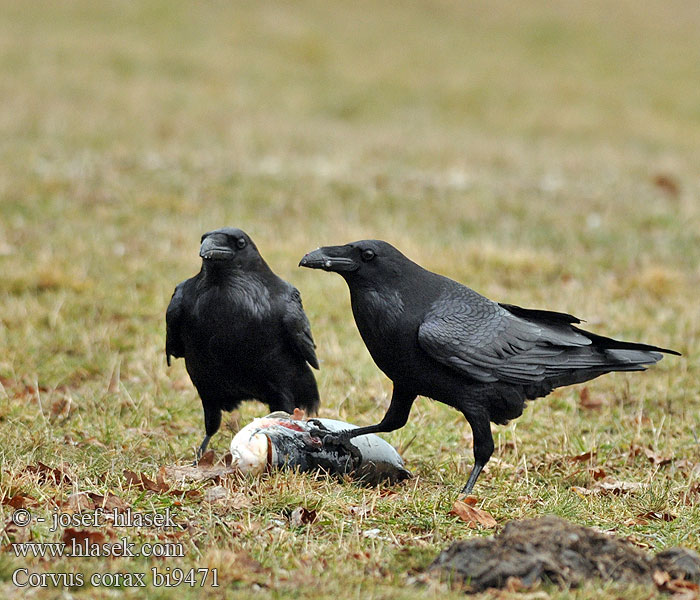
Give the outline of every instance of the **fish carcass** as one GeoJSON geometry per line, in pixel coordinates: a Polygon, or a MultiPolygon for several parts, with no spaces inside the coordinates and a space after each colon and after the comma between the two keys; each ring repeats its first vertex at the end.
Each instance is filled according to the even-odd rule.
{"type": "Polygon", "coordinates": [[[257,474],[275,468],[297,468],[301,471],[321,471],[336,475],[348,476],[374,486],[382,481],[397,482],[412,476],[405,468],[402,458],[390,444],[378,436],[371,434],[354,438],[345,444],[330,445],[322,443],[321,431],[336,432],[357,427],[345,422],[323,418],[302,419],[284,412],[276,412],[264,417],[255,419],[239,431],[231,441],[232,466],[237,467],[241,472],[257,474]]]}

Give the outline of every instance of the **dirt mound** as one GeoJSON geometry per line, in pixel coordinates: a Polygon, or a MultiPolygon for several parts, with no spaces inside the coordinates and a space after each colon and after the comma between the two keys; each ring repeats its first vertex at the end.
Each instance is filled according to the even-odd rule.
{"type": "Polygon", "coordinates": [[[655,583],[660,586],[674,580],[700,581],[700,555],[682,548],[673,548],[652,556],[627,542],[582,526],[575,525],[555,516],[547,516],[542,518],[509,522],[498,536],[458,541],[439,555],[429,569],[447,574],[468,584],[472,591],[505,587],[510,578],[517,578],[523,585],[530,586],[539,581],[550,581],[563,586],[575,586],[589,579],[611,580],[626,583],[655,583]]]}

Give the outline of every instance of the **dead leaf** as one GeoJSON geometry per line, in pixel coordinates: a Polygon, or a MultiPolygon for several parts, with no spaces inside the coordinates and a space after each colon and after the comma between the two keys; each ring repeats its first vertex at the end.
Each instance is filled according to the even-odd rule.
{"type": "Polygon", "coordinates": [[[607,477],[607,473],[600,465],[595,467],[591,467],[586,470],[592,477],[596,482],[607,477]]]}
{"type": "Polygon", "coordinates": [[[304,507],[299,506],[290,514],[290,525],[293,527],[302,527],[300,526],[314,523],[317,519],[317,510],[310,510],[304,507]]]}
{"type": "Polygon", "coordinates": [[[672,457],[665,457],[655,452],[649,448],[643,448],[644,453],[650,462],[654,465],[662,466],[668,464],[672,461],[672,457]]]}
{"type": "Polygon", "coordinates": [[[665,173],[658,173],[652,177],[652,184],[670,196],[677,197],[680,195],[680,186],[676,179],[670,175],[665,173]]]}
{"type": "Polygon", "coordinates": [[[72,399],[70,395],[62,395],[53,400],[50,407],[51,415],[56,418],[60,417],[63,418],[67,417],[70,414],[72,405],[72,399]]]}
{"type": "Polygon", "coordinates": [[[496,520],[487,512],[470,505],[466,502],[461,500],[456,500],[453,505],[452,510],[448,513],[458,517],[467,524],[470,528],[474,528],[478,525],[488,529],[495,528],[497,524],[496,520]]]}
{"type": "Polygon", "coordinates": [[[579,397],[579,403],[582,408],[590,410],[602,408],[601,407],[604,403],[602,396],[598,394],[592,395],[591,394],[588,387],[584,387],[580,390],[579,397]]]}
{"type": "Polygon", "coordinates": [[[213,450],[209,450],[202,455],[198,461],[197,466],[200,467],[208,467],[213,465],[215,457],[215,453],[213,450]]]}
{"type": "Polygon", "coordinates": [[[590,460],[596,456],[597,452],[593,450],[592,451],[588,451],[579,455],[574,456],[570,456],[569,459],[572,462],[585,462],[590,460]]]}
{"type": "Polygon", "coordinates": [[[169,487],[163,483],[157,483],[148,478],[144,473],[138,474],[130,470],[124,470],[123,474],[126,480],[127,484],[149,491],[157,493],[164,493],[168,491],[169,487]]]}
{"type": "Polygon", "coordinates": [[[63,512],[77,513],[85,511],[90,511],[99,508],[103,509],[105,513],[111,513],[115,510],[118,512],[124,512],[130,507],[125,501],[114,494],[110,493],[103,495],[91,492],[78,492],[68,496],[66,500],[59,504],[63,512]]]}
{"type": "Polygon", "coordinates": [[[76,545],[83,545],[87,539],[89,545],[103,545],[107,540],[106,536],[102,531],[96,530],[80,530],[73,528],[66,528],[63,533],[61,541],[68,546],[72,545],[74,540],[76,545]]]}
{"type": "Polygon", "coordinates": [[[93,501],[86,492],[78,492],[69,495],[67,499],[61,505],[62,511],[68,513],[78,513],[95,509],[95,505],[93,501]]]}
{"type": "Polygon", "coordinates": [[[666,522],[670,522],[676,519],[677,517],[669,513],[653,511],[649,511],[635,516],[635,517],[624,522],[627,525],[645,525],[654,520],[666,522]]]}
{"type": "Polygon", "coordinates": [[[123,512],[130,508],[130,505],[121,498],[112,493],[107,493],[107,495],[102,495],[90,492],[88,492],[88,495],[91,499],[95,508],[101,508],[106,512],[110,513],[116,510],[118,513],[123,512]]]}
{"type": "Polygon", "coordinates": [[[57,485],[66,484],[71,485],[73,481],[73,477],[69,473],[68,467],[64,465],[60,467],[54,468],[50,467],[38,460],[36,465],[27,465],[25,468],[25,472],[38,475],[38,482],[41,484],[52,482],[57,485]]]}
{"type": "Polygon", "coordinates": [[[8,505],[15,509],[26,508],[37,505],[38,501],[30,496],[18,493],[9,498],[3,499],[3,504],[8,505]]]}
{"type": "Polygon", "coordinates": [[[594,491],[604,495],[607,494],[619,495],[638,490],[642,487],[642,484],[637,482],[627,482],[616,480],[611,477],[606,477],[606,478],[595,483],[592,489],[594,491]]]}

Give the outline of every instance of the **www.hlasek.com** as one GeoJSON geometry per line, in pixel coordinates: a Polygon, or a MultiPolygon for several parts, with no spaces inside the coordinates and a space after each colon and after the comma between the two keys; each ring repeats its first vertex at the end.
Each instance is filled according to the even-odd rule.
{"type": "MultiPolygon", "coordinates": [[[[82,587],[86,582],[95,587],[145,587],[149,576],[149,583],[155,587],[174,587],[182,585],[218,587],[218,569],[200,568],[183,569],[152,567],[149,571],[139,572],[94,573],[88,578],[81,572],[34,572],[22,566],[12,572],[12,582],[19,587],[82,587]]],[[[16,542],[11,544],[11,551],[19,558],[149,557],[168,558],[185,556],[184,544],[177,542],[145,542],[138,546],[124,537],[115,542],[96,541],[87,536],[72,536],[64,542],[16,542]]],[[[98,508],[92,513],[60,513],[54,510],[49,531],[54,532],[60,527],[92,526],[97,527],[107,522],[116,527],[133,527],[154,526],[160,528],[180,528],[173,520],[168,508],[164,514],[114,511],[110,513],[98,508]]],[[[25,509],[17,509],[12,516],[13,523],[20,527],[29,526],[33,521],[41,523],[48,519],[33,516],[25,509]]]]}

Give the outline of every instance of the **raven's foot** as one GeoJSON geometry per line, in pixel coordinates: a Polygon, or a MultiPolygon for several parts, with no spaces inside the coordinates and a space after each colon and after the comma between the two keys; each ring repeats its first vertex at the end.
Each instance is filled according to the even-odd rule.
{"type": "Polygon", "coordinates": [[[199,447],[196,452],[195,459],[192,466],[196,467],[206,450],[212,435],[206,435],[203,441],[199,447]]]}
{"type": "Polygon", "coordinates": [[[484,465],[479,462],[475,462],[467,482],[461,492],[458,498],[462,499],[470,495],[476,482],[479,475],[483,469],[484,465]]]}
{"type": "Polygon", "coordinates": [[[352,460],[355,467],[359,466],[362,460],[362,456],[359,450],[351,441],[350,430],[335,432],[331,431],[319,423],[320,427],[314,427],[309,429],[309,433],[312,437],[317,438],[321,441],[321,447],[325,450],[336,453],[341,456],[349,456],[352,460]]]}

